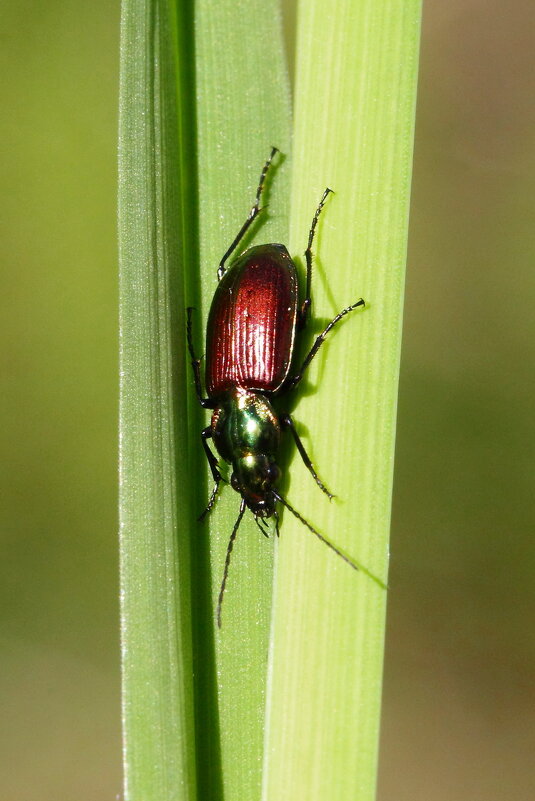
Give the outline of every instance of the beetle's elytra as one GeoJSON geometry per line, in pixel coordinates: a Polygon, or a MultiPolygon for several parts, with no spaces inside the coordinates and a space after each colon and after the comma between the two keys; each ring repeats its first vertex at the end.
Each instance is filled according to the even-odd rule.
{"type": "MultiPolygon", "coordinates": [[[[273,399],[295,389],[328,333],[344,316],[364,305],[362,298],[337,314],[316,340],[297,372],[290,373],[295,340],[309,319],[311,303],[312,246],[317,222],[330,189],[325,190],[312,220],[305,257],[306,263],[305,297],[299,305],[299,287],[296,267],[284,244],[269,244],[253,247],[242,253],[227,269],[225,264],[261,211],[260,200],[266,176],[277,149],[273,148],[261,174],[254,204],[245,222],[221,261],[218,270],[219,283],[214,294],[208,320],[206,342],[206,399],[202,395],[199,359],[195,357],[192,339],[192,309],[188,308],[187,334],[198,400],[202,407],[213,410],[211,424],[202,431],[202,442],[215,484],[203,517],[213,508],[221,479],[217,459],[207,442],[211,438],[219,455],[232,466],[231,485],[241,496],[240,510],[229,541],[217,609],[217,626],[221,627],[221,610],[233,545],[246,508],[251,510],[262,533],[269,536],[261,521],[274,515],[278,535],[277,503],[281,503],[334,552],[355,569],[362,567],[344,554],[315,529],[281,496],[276,487],[281,475],[277,459],[282,430],[289,429],[302,459],[319,487],[329,498],[333,497],[320,480],[297,433],[291,415],[277,412],[272,403],[273,399]]],[[[383,587],[382,581],[371,576],[383,587]]]]}
{"type": "Polygon", "coordinates": [[[278,392],[289,371],[295,333],[298,299],[298,285],[295,267],[285,247],[271,244],[251,248],[235,261],[230,269],[225,272],[215,292],[208,320],[206,350],[206,389],[208,396],[214,398],[237,387],[255,392],[278,392]]]}

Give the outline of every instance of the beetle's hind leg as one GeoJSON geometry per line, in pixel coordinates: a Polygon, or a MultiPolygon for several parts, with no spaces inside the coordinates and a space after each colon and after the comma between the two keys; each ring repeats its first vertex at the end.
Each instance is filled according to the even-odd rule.
{"type": "Polygon", "coordinates": [[[202,443],[212,474],[215,483],[207,506],[199,517],[199,520],[203,520],[213,507],[217,496],[220,482],[224,480],[219,471],[218,461],[211,450],[208,445],[207,440],[212,437],[212,430],[210,425],[201,432],[202,443]]]}
{"type": "Polygon", "coordinates": [[[298,317],[298,325],[301,330],[305,327],[310,316],[311,300],[312,254],[312,248],[316,227],[322,210],[328,196],[333,190],[326,188],[319,203],[314,215],[309,232],[307,248],[305,252],[306,270],[306,281],[305,298],[301,306],[298,317]]]}
{"type": "Polygon", "coordinates": [[[298,450],[305,465],[313,477],[319,488],[328,496],[330,501],[334,496],[326,487],[322,482],[317,474],[313,465],[295,428],[294,422],[289,414],[284,414],[279,417],[282,426],[290,430],[298,450]]]}
{"type": "Polygon", "coordinates": [[[218,270],[218,278],[220,281],[226,270],[224,265],[258,215],[265,207],[260,208],[259,204],[262,192],[264,188],[265,181],[269,168],[276,153],[279,152],[277,147],[272,147],[270,155],[265,163],[261,173],[257,189],[255,201],[246,220],[237,235],[228,249],[225,253],[220,263],[218,270]]]}

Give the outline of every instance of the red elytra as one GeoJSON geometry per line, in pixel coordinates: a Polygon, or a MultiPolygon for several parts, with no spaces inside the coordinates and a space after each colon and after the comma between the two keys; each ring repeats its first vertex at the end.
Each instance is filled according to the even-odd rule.
{"type": "Polygon", "coordinates": [[[254,391],[276,393],[287,377],[291,361],[297,316],[298,298],[298,280],[295,266],[286,248],[279,244],[268,244],[251,248],[241,255],[225,273],[217,287],[212,303],[207,328],[206,353],[206,389],[209,397],[215,397],[231,389],[240,388],[254,391]]]}

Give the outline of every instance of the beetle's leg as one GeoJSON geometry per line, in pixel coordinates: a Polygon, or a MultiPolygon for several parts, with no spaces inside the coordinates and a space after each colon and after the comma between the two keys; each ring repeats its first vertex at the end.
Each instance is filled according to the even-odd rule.
{"type": "Polygon", "coordinates": [[[213,507],[218,493],[219,484],[217,482],[213,488],[210,497],[209,501],[207,505],[199,517],[197,518],[199,522],[203,521],[205,517],[209,514],[213,507]]]}
{"type": "Polygon", "coordinates": [[[301,330],[306,326],[310,314],[311,302],[311,288],[312,266],[312,245],[318,220],[328,195],[334,191],[326,187],[314,215],[309,232],[308,243],[305,253],[306,267],[306,283],[305,298],[300,309],[298,319],[298,325],[301,330]]]}
{"type": "Polygon", "coordinates": [[[218,461],[211,450],[208,445],[207,440],[212,437],[212,430],[210,425],[201,432],[202,443],[212,474],[215,484],[213,489],[207,506],[198,519],[203,520],[206,515],[210,512],[214,505],[218,492],[220,481],[224,480],[219,471],[218,466],[218,461]]]}
{"type": "Polygon", "coordinates": [[[278,148],[272,147],[271,153],[269,157],[266,161],[261,173],[257,189],[255,201],[244,224],[221,260],[218,270],[218,278],[220,281],[226,270],[225,263],[258,215],[264,209],[259,207],[260,199],[264,186],[266,176],[274,156],[278,152],[278,148]]]}
{"type": "Polygon", "coordinates": [[[297,432],[293,421],[290,415],[286,413],[279,417],[282,426],[289,429],[291,432],[298,450],[305,465],[308,469],[319,487],[329,498],[330,501],[335,496],[331,493],[329,491],[321,481],[317,474],[311,461],[297,432]]]}
{"type": "Polygon", "coordinates": [[[207,426],[201,433],[202,443],[207,457],[214,481],[218,483],[222,478],[219,471],[218,461],[209,447],[207,441],[208,439],[212,438],[213,434],[211,426],[207,426]]]}
{"type": "Polygon", "coordinates": [[[311,349],[302,364],[299,373],[294,376],[287,379],[283,387],[284,391],[289,391],[296,387],[301,380],[304,372],[320,348],[330,330],[345,316],[359,307],[364,307],[366,302],[361,298],[354,304],[344,309],[328,324],[324,330],[316,339],[311,349]]]}
{"type": "Polygon", "coordinates": [[[192,316],[193,308],[188,306],[187,311],[187,341],[194,375],[195,387],[199,403],[204,408],[214,408],[215,404],[213,400],[202,397],[202,391],[200,373],[200,366],[201,360],[196,358],[193,347],[192,332],[192,316]]]}

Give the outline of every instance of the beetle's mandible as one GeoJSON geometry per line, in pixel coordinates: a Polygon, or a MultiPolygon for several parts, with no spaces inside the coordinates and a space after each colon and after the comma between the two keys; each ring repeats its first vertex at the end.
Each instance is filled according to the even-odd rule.
{"type": "MultiPolygon", "coordinates": [[[[244,252],[226,268],[225,264],[261,211],[260,202],[267,172],[278,149],[273,148],[262,170],[254,203],[242,227],[221,260],[218,270],[219,283],[214,294],[208,319],[206,341],[206,399],[202,394],[200,363],[194,353],[192,333],[192,308],[187,309],[187,336],[198,400],[202,407],[213,410],[211,424],[202,431],[202,442],[215,484],[202,518],[213,508],[221,479],[217,459],[207,441],[212,439],[218,454],[232,466],[231,485],[241,496],[240,510],[229,540],[217,608],[217,621],[220,628],[222,604],[233,545],[246,508],[250,509],[262,533],[269,536],[261,521],[274,515],[277,535],[279,531],[277,504],[282,504],[335,553],[355,569],[361,567],[317,531],[280,495],[277,486],[281,474],[277,461],[281,432],[289,430],[304,462],[318,486],[329,498],[333,497],[319,478],[298,435],[290,414],[276,412],[272,398],[294,390],[329,332],[342,318],[365,304],[361,298],[337,314],[318,337],[297,372],[290,373],[296,337],[305,327],[310,315],[311,301],[312,247],[317,222],[330,190],[325,190],[313,217],[305,253],[306,269],[305,297],[300,304],[297,270],[285,246],[281,244],[268,244],[252,247],[244,252]]],[[[383,583],[365,570],[383,588],[383,583]]]]}

